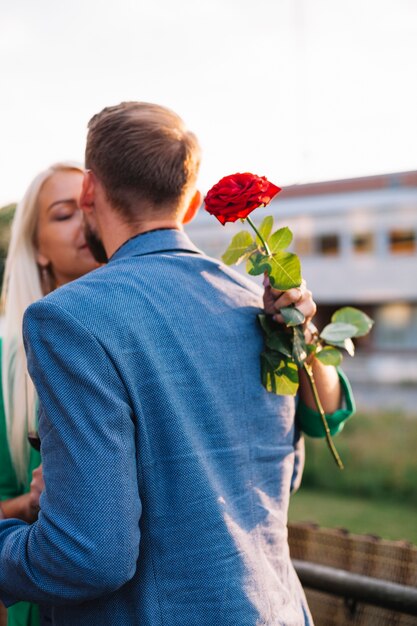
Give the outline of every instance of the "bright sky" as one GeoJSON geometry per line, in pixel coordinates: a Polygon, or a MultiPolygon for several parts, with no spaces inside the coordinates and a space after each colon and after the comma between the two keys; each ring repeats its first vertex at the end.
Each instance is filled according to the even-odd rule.
{"type": "Polygon", "coordinates": [[[104,106],[131,99],[157,102],[173,108],[200,137],[205,156],[199,184],[204,192],[222,176],[239,171],[252,171],[280,185],[417,168],[417,0],[170,0],[4,0],[0,6],[0,205],[19,199],[36,172],[57,160],[83,158],[87,121],[104,106]]]}

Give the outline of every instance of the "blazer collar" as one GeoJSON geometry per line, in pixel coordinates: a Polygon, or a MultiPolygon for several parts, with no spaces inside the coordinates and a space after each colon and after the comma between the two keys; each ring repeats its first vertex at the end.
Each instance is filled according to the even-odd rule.
{"type": "Polygon", "coordinates": [[[129,257],[146,255],[160,252],[175,251],[182,251],[200,254],[203,254],[191,241],[184,231],[173,229],[159,229],[138,234],[129,239],[116,250],[114,254],[110,257],[109,262],[120,259],[129,257]]]}

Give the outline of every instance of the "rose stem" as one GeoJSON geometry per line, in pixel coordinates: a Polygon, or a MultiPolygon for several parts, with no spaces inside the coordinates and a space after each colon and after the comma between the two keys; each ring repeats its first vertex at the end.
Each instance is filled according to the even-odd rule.
{"type": "Polygon", "coordinates": [[[268,256],[272,256],[270,249],[268,245],[262,236],[249,216],[247,216],[246,219],[247,220],[249,224],[255,232],[260,240],[264,248],[266,253],[268,256]]]}
{"type": "Polygon", "coordinates": [[[332,440],[330,432],[323,408],[318,394],[314,378],[312,366],[304,362],[303,368],[307,375],[309,382],[315,401],[318,410],[324,427],[327,443],[330,450],[334,459],[340,470],[344,469],[343,463],[340,457],[332,440]]]}

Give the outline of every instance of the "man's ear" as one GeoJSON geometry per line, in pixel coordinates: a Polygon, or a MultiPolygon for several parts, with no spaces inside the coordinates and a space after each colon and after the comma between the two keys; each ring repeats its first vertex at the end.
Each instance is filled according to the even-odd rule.
{"type": "Polygon", "coordinates": [[[202,203],[203,199],[201,192],[197,190],[194,194],[182,219],[182,223],[185,224],[189,223],[195,216],[202,203]]]}
{"type": "Polygon", "coordinates": [[[80,198],[80,207],[84,213],[90,213],[93,211],[95,198],[96,188],[96,184],[93,173],[89,170],[85,170],[84,176],[80,198]]]}

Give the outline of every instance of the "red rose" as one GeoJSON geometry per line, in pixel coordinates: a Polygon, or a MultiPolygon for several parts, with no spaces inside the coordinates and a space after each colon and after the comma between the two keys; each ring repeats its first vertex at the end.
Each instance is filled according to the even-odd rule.
{"type": "Polygon", "coordinates": [[[244,219],[254,210],[262,205],[266,206],[276,194],[280,192],[281,188],[269,182],[266,177],[262,177],[249,173],[237,173],[223,178],[209,190],[205,199],[205,208],[209,213],[213,215],[223,224],[227,222],[234,222],[238,219],[244,219]]]}

